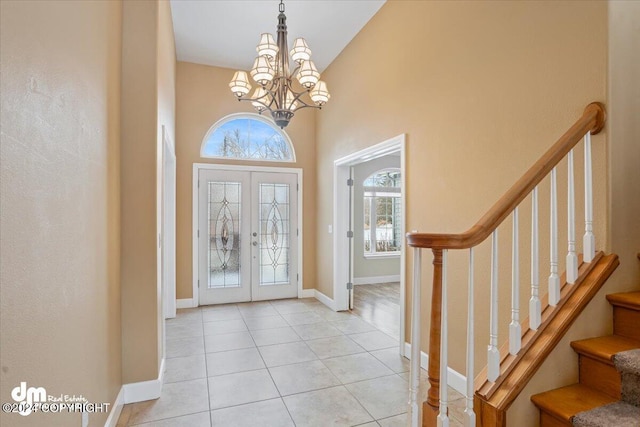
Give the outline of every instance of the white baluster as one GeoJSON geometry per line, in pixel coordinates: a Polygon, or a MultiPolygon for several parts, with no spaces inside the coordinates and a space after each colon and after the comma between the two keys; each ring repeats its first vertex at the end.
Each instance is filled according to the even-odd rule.
{"type": "Polygon", "coordinates": [[[584,138],[584,148],[585,152],[584,159],[585,163],[584,167],[585,177],[585,233],[583,239],[583,256],[584,262],[591,262],[595,256],[595,239],[592,228],[593,214],[592,171],[591,148],[591,135],[589,131],[584,138]]]}
{"type": "Polygon", "coordinates": [[[560,299],[560,285],[558,273],[558,244],[557,237],[558,233],[557,226],[557,187],[556,168],[553,168],[551,172],[551,190],[550,213],[550,275],[548,281],[549,304],[552,306],[556,306],[560,299]]]}
{"type": "Polygon", "coordinates": [[[520,351],[521,345],[521,327],[519,317],[519,243],[518,207],[516,207],[513,212],[512,254],[512,313],[511,322],[509,326],[509,348],[510,354],[515,355],[520,351]]]}
{"type": "Polygon", "coordinates": [[[441,334],[440,357],[440,386],[439,390],[440,396],[440,400],[439,413],[437,419],[437,423],[438,427],[449,427],[448,406],[448,360],[447,362],[448,353],[447,349],[448,343],[448,328],[447,291],[447,255],[448,251],[445,249],[442,254],[442,281],[441,314],[441,334]]]}
{"type": "Polygon", "coordinates": [[[410,397],[408,415],[409,426],[414,427],[422,426],[422,405],[420,401],[419,394],[420,366],[420,322],[421,300],[421,248],[414,248],[413,267],[412,308],[411,319],[411,349],[410,372],[410,397]]]}
{"type": "Polygon", "coordinates": [[[496,228],[492,235],[492,253],[491,260],[492,264],[491,271],[491,289],[490,312],[490,343],[488,347],[488,381],[495,382],[500,373],[500,358],[499,351],[497,347],[498,343],[498,232],[496,228]]]}
{"type": "Polygon", "coordinates": [[[466,365],[466,407],[464,413],[464,427],[476,427],[476,417],[473,408],[474,384],[474,255],[473,248],[469,249],[469,269],[468,292],[467,346],[466,365]]]}
{"type": "Polygon", "coordinates": [[[541,323],[541,303],[539,297],[539,250],[538,227],[538,189],[536,186],[532,193],[532,214],[531,237],[531,297],[529,303],[529,311],[530,329],[537,330],[541,323]]]}
{"type": "Polygon", "coordinates": [[[575,203],[573,150],[568,153],[568,189],[567,193],[568,199],[567,222],[568,228],[568,252],[566,258],[566,279],[568,284],[575,284],[578,276],[578,259],[575,250],[575,203]]]}

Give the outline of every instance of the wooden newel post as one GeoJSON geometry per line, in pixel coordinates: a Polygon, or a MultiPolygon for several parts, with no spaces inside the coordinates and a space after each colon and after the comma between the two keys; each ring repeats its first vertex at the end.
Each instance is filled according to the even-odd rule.
{"type": "Polygon", "coordinates": [[[435,427],[437,424],[437,417],[439,410],[440,366],[441,320],[442,286],[442,249],[433,249],[433,253],[434,257],[433,262],[433,282],[431,308],[429,345],[428,376],[428,380],[430,387],[428,391],[427,400],[423,406],[423,426],[430,427],[435,427]]]}

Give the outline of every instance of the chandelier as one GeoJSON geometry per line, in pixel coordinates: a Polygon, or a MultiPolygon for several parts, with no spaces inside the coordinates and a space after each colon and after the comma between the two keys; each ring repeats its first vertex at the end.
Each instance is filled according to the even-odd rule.
{"type": "Polygon", "coordinates": [[[320,74],[311,59],[311,51],[303,38],[296,38],[292,50],[288,51],[286,17],[284,3],[280,0],[276,42],[271,34],[263,33],[256,49],[259,56],[254,60],[253,67],[250,72],[252,78],[258,85],[252,95],[247,97],[252,87],[245,71],[237,71],[228,85],[239,101],[250,101],[254,108],[261,114],[268,110],[271,114],[276,124],[282,128],[286,127],[293,116],[295,111],[307,107],[320,109],[330,98],[326,83],[320,80],[320,74]],[[294,75],[301,87],[301,91],[296,91],[293,87],[294,75]],[[293,71],[289,71],[289,53],[295,65],[293,71]],[[302,97],[308,93],[313,104],[305,101],[302,97]]]}

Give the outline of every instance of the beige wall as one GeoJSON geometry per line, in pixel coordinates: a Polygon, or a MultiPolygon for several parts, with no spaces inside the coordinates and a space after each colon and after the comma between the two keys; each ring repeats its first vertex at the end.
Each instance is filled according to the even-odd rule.
{"type": "MultiPolygon", "coordinates": [[[[402,133],[407,133],[407,229],[436,232],[462,232],[471,226],[576,119],[590,101],[607,101],[607,5],[603,2],[438,2],[392,1],[388,1],[323,74],[333,94],[330,104],[317,115],[318,177],[332,177],[333,160],[402,133]]],[[[318,268],[317,288],[332,297],[332,236],[325,231],[332,220],[333,182],[318,178],[318,268]]],[[[449,295],[451,343],[465,343],[467,252],[450,253],[449,295]]],[[[485,365],[488,336],[489,269],[490,261],[487,241],[476,252],[476,369],[485,365]]],[[[606,133],[593,137],[594,157],[595,229],[600,249],[607,245],[607,212],[606,133]]],[[[511,219],[507,219],[500,229],[500,342],[505,341],[510,309],[510,283],[511,219]]],[[[530,202],[524,201],[520,214],[521,279],[525,284],[529,279],[529,257],[530,202]]],[[[540,185],[540,266],[548,266],[548,208],[549,180],[540,185]]],[[[566,242],[566,162],[562,162],[558,170],[560,242],[566,242]]],[[[576,151],[576,218],[582,218],[582,143],[576,151]]],[[[424,306],[430,306],[431,253],[425,253],[423,266],[424,306]]],[[[464,374],[464,351],[451,351],[450,366],[464,374]]],[[[423,310],[423,344],[427,338],[429,310],[423,310]]],[[[527,307],[528,295],[523,291],[520,300],[521,307],[527,307]]],[[[548,275],[541,271],[543,290],[548,275]]],[[[563,255],[559,269],[564,270],[563,255]]],[[[561,243],[561,254],[567,243],[561,243]]],[[[594,310],[602,318],[602,310],[594,310]]]]}
{"type": "Polygon", "coordinates": [[[292,141],[296,152],[296,163],[226,161],[215,159],[205,159],[200,157],[200,150],[203,138],[211,126],[220,119],[230,114],[240,112],[254,112],[250,104],[238,102],[227,88],[235,70],[183,62],[178,62],[176,81],[176,146],[177,168],[177,222],[176,227],[177,253],[177,299],[192,298],[192,185],[193,163],[249,164],[263,166],[303,168],[303,248],[304,252],[303,267],[303,284],[306,289],[315,288],[316,268],[316,248],[315,244],[316,216],[315,192],[316,184],[316,152],[314,140],[315,124],[313,110],[299,110],[285,130],[292,141]]]}
{"type": "Polygon", "coordinates": [[[640,289],[640,261],[636,258],[640,248],[640,168],[640,124],[637,119],[640,115],[640,85],[637,77],[640,73],[640,2],[611,1],[608,10],[608,38],[609,62],[608,75],[609,91],[607,105],[609,115],[606,129],[609,136],[608,165],[609,181],[608,251],[617,254],[620,260],[620,265],[591,303],[578,319],[575,325],[546,360],[537,374],[514,403],[508,414],[508,425],[537,425],[538,413],[528,399],[533,394],[569,384],[577,380],[577,357],[568,345],[574,340],[612,333],[611,308],[605,298],[606,294],[640,289]]]}
{"type": "Polygon", "coordinates": [[[175,107],[174,81],[175,77],[175,50],[170,9],[167,1],[125,1],[123,10],[122,91],[122,139],[121,162],[122,206],[121,210],[122,228],[121,260],[122,276],[123,383],[131,383],[158,378],[161,360],[163,356],[162,337],[161,270],[158,245],[162,151],[162,125],[167,129],[169,136],[173,139],[175,107]]]}
{"type": "MultiPolygon", "coordinates": [[[[0,360],[0,401],[11,402],[10,390],[24,380],[30,386],[42,386],[50,395],[71,394],[82,395],[93,402],[113,402],[121,386],[120,262],[119,188],[121,21],[122,6],[120,2],[32,1],[1,1],[0,6],[1,93],[0,200],[2,211],[0,226],[0,283],[0,360]]],[[[80,425],[80,414],[32,414],[27,417],[2,412],[0,424],[6,426],[80,425]]],[[[90,426],[103,426],[108,414],[91,414],[90,426]]]]}

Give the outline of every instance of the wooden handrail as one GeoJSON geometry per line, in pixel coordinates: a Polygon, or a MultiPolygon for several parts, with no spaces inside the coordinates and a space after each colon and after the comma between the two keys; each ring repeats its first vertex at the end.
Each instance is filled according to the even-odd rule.
{"type": "Polygon", "coordinates": [[[606,111],[604,105],[598,102],[594,102],[587,105],[582,116],[491,208],[475,225],[465,232],[458,234],[419,233],[407,233],[407,241],[409,246],[419,248],[446,249],[465,249],[473,247],[484,241],[502,222],[553,169],[585,135],[590,130],[592,135],[599,133],[602,129],[606,120],[606,111]]]}

